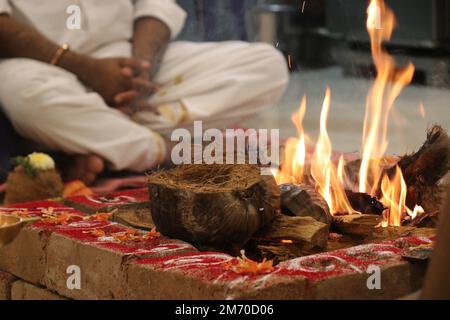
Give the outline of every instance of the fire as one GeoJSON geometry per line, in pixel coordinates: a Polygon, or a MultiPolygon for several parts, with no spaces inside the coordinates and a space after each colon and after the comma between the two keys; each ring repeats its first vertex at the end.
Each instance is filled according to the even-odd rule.
{"type": "Polygon", "coordinates": [[[396,68],[395,61],[382,46],[383,41],[390,40],[396,23],[394,13],[385,5],[383,0],[371,0],[368,10],[367,27],[370,37],[372,54],[377,74],[376,78],[367,98],[362,144],[362,160],[359,177],[359,191],[368,193],[375,197],[381,185],[382,197],[381,202],[389,209],[385,218],[384,224],[399,226],[402,220],[402,214],[411,211],[406,205],[407,188],[400,168],[397,167],[395,175],[392,179],[385,175],[383,168],[383,161],[388,145],[387,133],[388,129],[388,120],[395,101],[404,87],[411,83],[415,70],[414,66],[410,63],[403,68],[396,68]]]}
{"type": "Polygon", "coordinates": [[[401,226],[402,219],[402,215],[406,209],[405,201],[406,203],[407,189],[406,184],[404,181],[401,170],[397,165],[395,175],[392,179],[389,179],[388,175],[384,175],[382,180],[381,187],[382,194],[383,196],[381,201],[385,206],[389,208],[389,212],[385,215],[383,221],[383,225],[401,226]]]}
{"type": "Polygon", "coordinates": [[[283,169],[275,173],[276,179],[279,184],[292,182],[301,183],[303,179],[305,166],[306,154],[306,138],[303,126],[303,121],[306,111],[306,96],[304,96],[300,105],[298,112],[294,113],[292,117],[292,121],[297,128],[298,138],[291,138],[286,142],[284,161],[283,169]]]}
{"type": "Polygon", "coordinates": [[[338,168],[332,161],[332,144],[327,131],[327,121],[330,108],[331,96],[330,88],[327,88],[322,110],[320,125],[320,134],[312,159],[309,171],[307,173],[306,158],[306,136],[302,125],[306,110],[306,97],[303,98],[298,112],[293,115],[292,120],[297,128],[298,134],[298,138],[292,138],[287,141],[284,159],[284,163],[280,171],[274,172],[274,176],[279,184],[286,183],[301,183],[305,178],[306,174],[310,174],[316,185],[318,191],[326,201],[332,213],[356,213],[348,201],[345,190],[346,180],[344,168],[345,163],[343,157],[339,162],[338,168]]]}
{"type": "Polygon", "coordinates": [[[299,138],[292,138],[288,141],[285,151],[284,164],[279,172],[274,173],[278,183],[298,183],[303,181],[307,175],[315,183],[317,190],[327,202],[333,214],[342,213],[358,213],[351,206],[346,195],[346,188],[355,189],[373,196],[381,196],[380,200],[388,209],[385,214],[382,226],[399,226],[407,214],[412,219],[424,211],[418,205],[413,211],[406,206],[407,188],[401,169],[397,167],[394,177],[390,177],[385,173],[386,161],[385,155],[388,145],[388,120],[395,101],[404,87],[411,83],[415,70],[414,66],[410,63],[402,68],[397,68],[394,60],[383,47],[383,42],[390,40],[396,23],[394,13],[385,5],[383,0],[371,0],[367,12],[367,28],[370,36],[372,55],[377,74],[376,78],[367,98],[361,149],[362,158],[359,173],[359,180],[357,188],[350,184],[345,174],[345,162],[342,156],[337,166],[332,160],[332,144],[327,129],[327,123],[331,102],[331,91],[327,88],[323,104],[320,122],[320,133],[309,168],[306,164],[305,134],[302,124],[306,110],[306,97],[303,98],[299,111],[293,115],[293,121],[297,128],[299,138]]]}
{"type": "Polygon", "coordinates": [[[416,205],[413,211],[409,210],[409,208],[407,212],[411,220],[413,220],[425,213],[425,210],[420,206],[416,205]]]}
{"type": "Polygon", "coordinates": [[[383,1],[376,0],[372,0],[369,6],[367,24],[371,42],[372,55],[377,72],[377,76],[367,98],[366,111],[364,123],[362,145],[362,162],[360,170],[359,191],[375,195],[379,187],[383,172],[382,163],[388,144],[387,136],[389,115],[392,109],[394,102],[404,87],[411,83],[414,73],[414,67],[410,62],[405,68],[397,69],[393,58],[383,49],[382,45],[383,41],[390,39],[395,25],[395,18],[393,12],[385,6],[383,1]]]}
{"type": "Polygon", "coordinates": [[[337,170],[331,159],[332,155],[332,145],[327,130],[327,121],[330,107],[331,95],[330,89],[327,88],[322,110],[320,122],[320,134],[313,156],[311,164],[311,175],[316,183],[318,191],[326,201],[330,209],[331,213],[353,213],[355,212],[349,203],[342,182],[344,177],[340,177],[338,173],[343,174],[343,170],[337,170]]]}

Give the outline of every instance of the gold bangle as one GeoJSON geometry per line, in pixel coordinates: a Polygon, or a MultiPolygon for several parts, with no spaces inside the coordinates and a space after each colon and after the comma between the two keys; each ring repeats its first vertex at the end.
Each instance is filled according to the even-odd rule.
{"type": "Polygon", "coordinates": [[[57,65],[60,60],[62,57],[70,48],[69,44],[65,43],[63,45],[58,48],[50,62],[51,65],[57,65]]]}

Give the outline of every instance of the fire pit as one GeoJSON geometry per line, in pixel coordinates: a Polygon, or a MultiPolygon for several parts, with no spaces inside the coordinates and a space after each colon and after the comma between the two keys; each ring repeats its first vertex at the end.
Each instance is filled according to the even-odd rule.
{"type": "MultiPolygon", "coordinates": [[[[312,154],[306,152],[306,133],[302,124],[307,105],[306,96],[302,101],[299,110],[292,118],[298,130],[298,137],[289,139],[286,146],[282,166],[272,174],[280,187],[281,209],[275,216],[271,213],[277,206],[266,207],[266,203],[272,203],[275,192],[262,192],[268,188],[252,188],[260,191],[255,197],[237,194],[250,191],[227,189],[230,193],[218,198],[214,193],[225,185],[220,172],[233,170],[241,173],[226,181],[239,181],[243,172],[251,172],[250,167],[216,165],[211,167],[199,165],[178,168],[166,173],[158,173],[150,177],[150,193],[153,200],[152,215],[157,227],[166,235],[183,239],[199,247],[212,244],[212,239],[222,239],[211,246],[215,250],[235,254],[238,249],[245,249],[247,256],[256,260],[273,259],[275,264],[288,259],[384,240],[391,240],[406,236],[433,236],[438,211],[441,203],[439,182],[450,169],[450,139],[445,130],[437,125],[429,129],[425,143],[416,153],[398,157],[387,156],[388,136],[388,120],[396,98],[412,80],[415,67],[410,63],[401,69],[396,66],[394,60],[381,45],[391,37],[395,23],[394,13],[380,0],[372,0],[369,6],[367,24],[377,76],[368,95],[362,138],[361,159],[346,161],[345,156],[335,157],[327,127],[327,121],[331,108],[331,89],[326,90],[320,121],[320,134],[312,154]],[[223,249],[232,238],[240,239],[235,250],[223,249]],[[238,206],[240,198],[244,202],[251,198],[253,211],[249,213],[248,205],[238,206]],[[260,219],[255,218],[255,207],[261,209],[260,219]],[[177,181],[177,191],[168,181],[177,181]],[[222,225],[229,225],[227,233],[222,229],[222,225]],[[191,171],[195,171],[198,176],[192,177],[191,171]],[[170,177],[164,180],[159,179],[163,175],[170,177]],[[192,184],[197,190],[192,193],[192,184]],[[208,185],[210,190],[202,191],[208,185]]],[[[252,182],[245,186],[251,190],[252,182]]],[[[248,183],[254,180],[244,178],[248,183]]]]}
{"type": "Polygon", "coordinates": [[[9,288],[12,294],[28,295],[20,290],[31,287],[34,295],[57,298],[88,299],[377,299],[398,298],[420,288],[424,273],[425,263],[431,253],[435,232],[434,227],[440,205],[440,181],[450,168],[450,138],[440,126],[430,128],[424,145],[416,153],[399,157],[387,157],[387,120],[396,98],[412,78],[414,67],[410,64],[400,69],[396,68],[393,60],[382,47],[382,42],[389,39],[394,25],[394,15],[381,0],[373,0],[369,7],[367,25],[372,42],[372,52],[378,75],[368,97],[367,110],[363,132],[361,159],[347,161],[344,156],[336,157],[327,130],[327,120],[331,104],[331,90],[326,91],[320,125],[320,135],[312,155],[306,151],[306,134],[302,124],[306,111],[306,97],[293,118],[299,137],[288,140],[282,165],[269,176],[261,177],[259,167],[252,165],[187,165],[156,173],[149,177],[149,189],[131,190],[108,195],[81,196],[63,200],[65,204],[54,201],[21,204],[14,207],[0,208],[0,247],[10,241],[9,245],[0,248],[0,269],[20,279],[16,281],[20,286],[9,288]],[[145,210],[150,228],[144,231],[119,225],[118,213],[145,210]],[[22,220],[12,215],[18,215],[41,220],[21,228],[22,220]],[[68,273],[83,270],[79,282],[69,283],[68,273]],[[370,279],[371,274],[382,277],[382,285],[370,279]]]}

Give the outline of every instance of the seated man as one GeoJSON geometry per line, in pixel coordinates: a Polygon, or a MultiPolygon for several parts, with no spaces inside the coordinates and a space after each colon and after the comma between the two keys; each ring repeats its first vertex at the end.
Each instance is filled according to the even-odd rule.
{"type": "Polygon", "coordinates": [[[274,104],[282,95],[288,81],[287,67],[281,54],[270,45],[239,42],[209,43],[168,42],[181,31],[186,13],[172,0],[80,0],[77,7],[69,0],[45,1],[0,0],[0,80],[0,105],[18,133],[46,148],[77,156],[71,176],[91,183],[106,164],[113,170],[128,170],[141,172],[156,166],[166,158],[169,151],[165,141],[173,128],[192,125],[193,120],[203,120],[205,126],[220,128],[229,126],[274,104]]]}

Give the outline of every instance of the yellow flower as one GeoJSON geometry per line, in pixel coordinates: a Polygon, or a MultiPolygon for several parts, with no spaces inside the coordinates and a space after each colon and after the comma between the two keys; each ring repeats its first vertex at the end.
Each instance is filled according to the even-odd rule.
{"type": "Polygon", "coordinates": [[[43,153],[33,153],[29,155],[28,156],[29,162],[32,167],[37,170],[48,170],[53,169],[55,168],[55,164],[53,159],[48,155],[43,153]]]}

